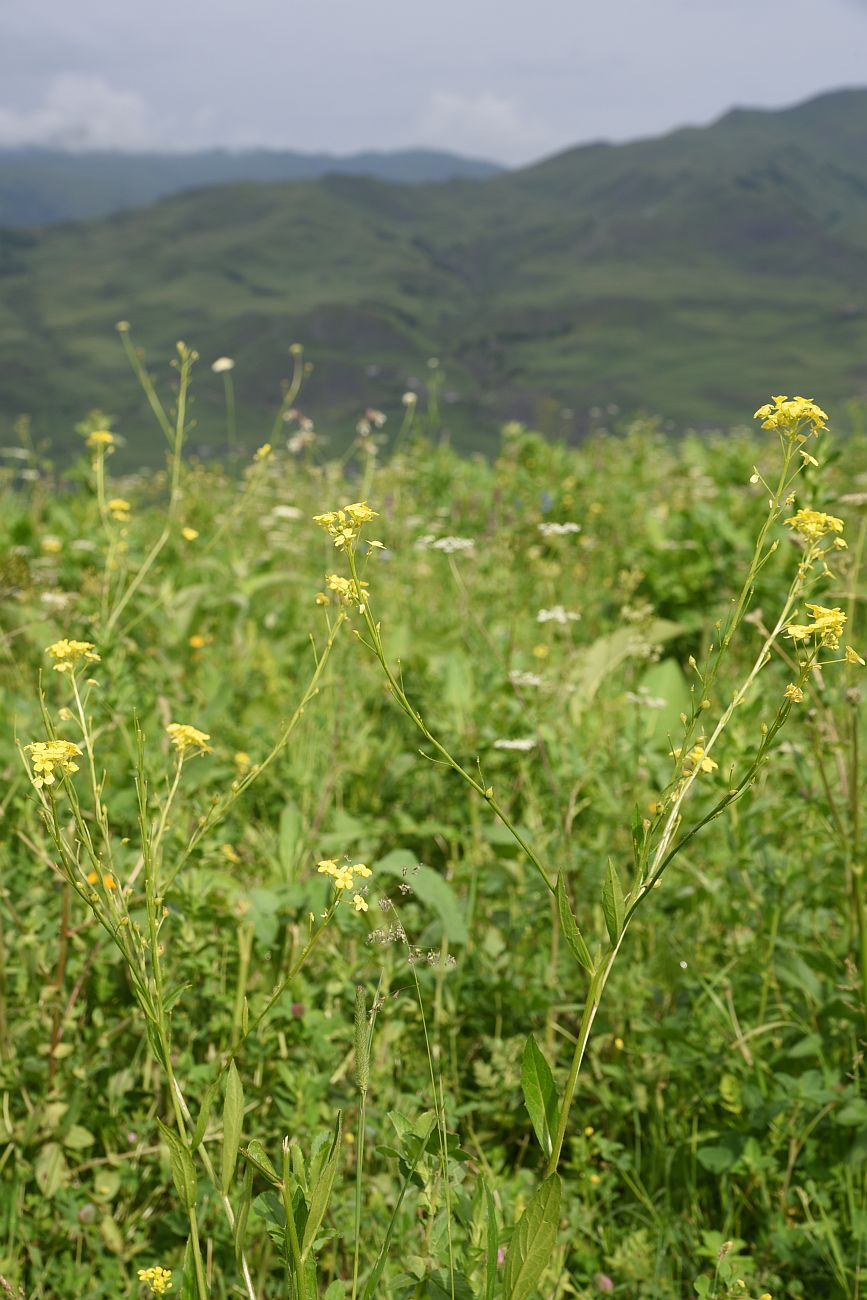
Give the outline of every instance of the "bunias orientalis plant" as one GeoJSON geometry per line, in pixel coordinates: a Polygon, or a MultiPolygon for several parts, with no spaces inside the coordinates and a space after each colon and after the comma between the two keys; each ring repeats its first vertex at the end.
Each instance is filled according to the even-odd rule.
{"type": "MultiPolygon", "coordinates": [[[[313,702],[342,622],[342,614],[334,623],[297,708],[268,753],[248,768],[196,823],[182,848],[168,850],[166,832],[176,807],[186,765],[211,753],[211,736],[190,723],[171,722],[165,729],[174,763],[161,800],[151,797],[144,737],[138,725],[132,778],[137,792],[140,856],[134,868],[125,873],[116,860],[118,842],[106,793],[109,785],[122,786],[122,776],[103,769],[88,704],[95,681],[89,675],[101,658],[93,643],[64,638],[45,648],[67,689],[69,701],[52,716],[44,695],[40,697],[46,738],[21,746],[52,850],[52,865],[66,887],[85,903],[124,961],[135,998],[144,1017],[149,1047],[166,1083],[173,1124],[157,1122],[171,1158],[174,1185],[190,1227],[184,1270],[185,1292],[202,1300],[209,1295],[199,1224],[200,1194],[196,1165],[201,1165],[235,1239],[244,1295],[257,1299],[244,1248],[244,1230],[251,1203],[253,1169],[278,1188],[304,1222],[296,1239],[291,1235],[295,1220],[287,1221],[287,1270],[300,1300],[316,1295],[313,1244],[327,1208],[340,1148],[341,1122],[339,1114],[329,1146],[318,1145],[306,1165],[295,1140],[286,1143],[283,1176],[277,1175],[258,1141],[241,1148],[245,1097],[236,1059],[249,1039],[258,1032],[321,940],[345,897],[357,913],[368,909],[364,895],[371,872],[367,865],[321,861],[318,872],[333,880],[334,891],[327,909],[317,919],[311,912],[306,941],[270,994],[250,1010],[244,997],[241,1016],[204,1092],[194,1103],[176,1072],[177,1045],[173,1042],[172,1009],[184,990],[172,973],[171,885],[197,845],[222,822],[235,803],[261,776],[288,745],[308,705],[313,702]],[[235,1205],[230,1198],[239,1151],[250,1169],[235,1205]],[[222,1133],[216,1137],[207,1126],[222,1086],[222,1133]],[[58,737],[57,726],[73,730],[74,740],[58,737]],[[144,907],[143,924],[135,915],[144,907]],[[209,1151],[218,1146],[218,1161],[209,1151]]],[[[171,1288],[171,1270],[158,1265],[139,1270],[140,1280],[157,1295],[171,1288]]]]}
{"type": "Polygon", "coordinates": [[[546,1177],[514,1231],[505,1276],[491,1284],[506,1298],[518,1293],[518,1273],[531,1290],[540,1276],[556,1233],[560,1192],[557,1174],[579,1073],[604,991],[634,917],[684,847],[751,787],[769,758],[792,709],[804,700],[813,681],[830,664],[863,666],[864,660],[852,646],[842,646],[847,613],[816,598],[823,582],[833,577],[829,562],[845,547],[843,520],[811,507],[796,508],[795,488],[805,468],[819,463],[808,447],[826,427],[827,415],[810,399],[780,395],[755,412],[763,427],[777,435],[780,462],[772,483],[755,470],[751,478],[768,492],[768,505],[745,576],[726,619],[716,623],[714,636],[701,660],[689,659],[695,677],[690,710],[681,715],[683,731],[671,751],[671,778],[654,803],[651,817],[635,816],[632,825],[633,862],[627,882],[610,859],[605,867],[601,898],[606,933],[595,943],[576,914],[568,894],[566,872],[552,870],[515,826],[478,764],[470,771],[432,733],[406,693],[399,670],[390,665],[372,603],[366,565],[383,543],[364,538],[362,530],[378,516],[364,500],[314,517],[345,561],[345,572],[330,572],[318,601],[355,609],[363,621],[356,635],[380,663],[391,695],[431,748],[426,756],[451,768],[486,802],[515,838],[554,901],[562,937],[587,982],[583,1013],[564,1087],[558,1092],[551,1067],[532,1035],[528,1040],[523,1061],[524,1095],[533,1128],[546,1159],[546,1177]],[[720,766],[716,754],[734,714],[753,689],[760,674],[776,653],[791,663],[793,679],[780,695],[772,721],[762,725],[754,751],[737,775],[731,769],[725,790],[710,809],[690,815],[696,783],[720,766]],[[758,576],[780,547],[779,525],[787,527],[801,549],[788,589],[771,627],[762,629],[760,646],[749,671],[722,704],[714,700],[721,669],[751,607],[758,576]]]}

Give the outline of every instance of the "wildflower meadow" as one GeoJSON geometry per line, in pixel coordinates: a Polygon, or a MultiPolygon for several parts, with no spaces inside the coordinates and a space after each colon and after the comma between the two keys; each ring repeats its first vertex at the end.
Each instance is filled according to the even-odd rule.
{"type": "Polygon", "coordinates": [[[189,1300],[585,1300],[609,1294],[637,1300],[856,1300],[863,1292],[867,1230],[867,887],[863,873],[864,552],[867,535],[867,435],[855,406],[834,409],[833,394],[757,396],[737,429],[672,437],[651,417],[596,428],[576,447],[508,423],[495,458],[463,457],[441,438],[436,392],[406,394],[399,417],[361,411],[353,442],[338,454],[304,414],[305,352],[296,344],[273,424],[253,431],[235,397],[231,357],[207,365],[180,343],[172,371],[149,370],[124,321],[118,335],[165,446],[165,468],[137,472],[123,426],[96,411],[69,434],[68,457],[50,462],[25,424],[2,469],[0,1008],[0,1292],[19,1299],[183,1297],[189,1300]],[[198,385],[221,394],[226,416],[210,460],[189,452],[198,385]]]}

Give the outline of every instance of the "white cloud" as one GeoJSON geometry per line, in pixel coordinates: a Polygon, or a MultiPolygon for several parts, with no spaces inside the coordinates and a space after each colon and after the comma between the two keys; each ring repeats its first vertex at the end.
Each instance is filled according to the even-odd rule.
{"type": "Polygon", "coordinates": [[[144,98],[132,91],[115,89],[103,77],[70,72],[56,76],[49,84],[41,104],[30,110],[0,106],[0,146],[43,145],[73,150],[94,149],[145,149],[154,146],[155,135],[144,98]]]}
{"type": "Polygon", "coordinates": [[[451,91],[434,90],[415,130],[413,142],[473,156],[484,157],[512,164],[524,162],[539,156],[544,150],[550,133],[522,109],[516,101],[485,92],[469,95],[451,91]]]}

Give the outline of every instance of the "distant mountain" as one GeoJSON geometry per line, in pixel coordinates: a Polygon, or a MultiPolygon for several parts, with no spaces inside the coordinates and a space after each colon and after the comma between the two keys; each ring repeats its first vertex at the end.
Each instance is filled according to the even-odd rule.
{"type": "Polygon", "coordinates": [[[74,153],[41,148],[0,149],[0,225],[43,225],[72,220],[90,219],[149,203],[182,190],[241,181],[271,182],[312,179],[328,174],[364,175],[399,184],[418,184],[460,178],[482,180],[503,170],[493,163],[425,149],[385,152],[370,151],[346,156],[263,150],[232,152],[219,150],[173,154],[139,153],[132,154],[102,151],[74,153]]]}
{"type": "Polygon", "coordinates": [[[127,318],[162,382],[176,338],[195,344],[203,358],[197,389],[195,442],[220,444],[222,384],[206,365],[219,354],[231,354],[245,437],[260,441],[288,366],[287,345],[301,340],[315,368],[301,403],[338,445],[367,405],[401,413],[400,396],[412,380],[424,386],[427,357],[438,356],[445,379],[439,402],[443,423],[463,447],[492,447],[501,420],[523,418],[552,435],[580,438],[593,407],[658,412],[678,423],[704,426],[747,420],[770,392],[806,392],[833,412],[849,397],[867,394],[867,90],[826,95],[786,112],[732,112],[713,125],[626,145],[594,145],[569,151],[530,168],[480,181],[401,186],[369,178],[333,175],[307,182],[233,185],[181,193],[148,208],[76,225],[0,232],[0,422],[32,411],[35,435],[70,442],[72,423],[94,405],[117,414],[137,463],[158,455],[148,414],[124,363],[112,326],[127,318]]]}

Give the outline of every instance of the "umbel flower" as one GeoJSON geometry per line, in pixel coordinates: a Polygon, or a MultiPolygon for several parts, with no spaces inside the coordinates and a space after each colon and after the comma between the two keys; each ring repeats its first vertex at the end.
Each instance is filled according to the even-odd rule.
{"type": "Polygon", "coordinates": [[[45,653],[51,656],[57,661],[54,665],[55,671],[65,672],[74,670],[76,664],[82,660],[89,662],[99,662],[100,657],[95,651],[95,647],[93,643],[63,638],[45,648],[45,653]]]}
{"type": "Polygon", "coordinates": [[[24,747],[31,754],[32,780],[34,787],[38,789],[55,784],[55,769],[59,768],[62,775],[70,775],[79,770],[79,765],[73,761],[75,757],[81,756],[82,750],[72,742],[61,740],[52,740],[43,742],[34,742],[24,747]]]}
{"type": "Polygon", "coordinates": [[[313,517],[313,521],[323,528],[332,538],[336,547],[341,549],[352,545],[357,538],[361,525],[377,517],[377,512],[373,511],[366,503],[362,502],[348,505],[336,511],[327,512],[313,517]]]}
{"type": "Polygon", "coordinates": [[[211,736],[188,724],[170,723],[165,729],[176,749],[183,755],[188,749],[195,748],[201,753],[211,752],[211,748],[207,743],[211,736]]]}

